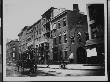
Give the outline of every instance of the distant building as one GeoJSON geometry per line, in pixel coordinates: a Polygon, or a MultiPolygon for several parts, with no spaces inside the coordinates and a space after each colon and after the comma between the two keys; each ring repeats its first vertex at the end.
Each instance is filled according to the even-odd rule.
{"type": "Polygon", "coordinates": [[[26,42],[26,46],[27,48],[25,49],[34,48],[34,30],[33,26],[29,26],[31,27],[27,28],[26,33],[26,38],[25,36],[26,42]]]}
{"type": "Polygon", "coordinates": [[[43,41],[42,39],[44,39],[42,35],[42,31],[43,31],[41,24],[42,24],[42,19],[38,20],[36,23],[35,22],[33,26],[34,30],[34,39],[35,45],[34,46],[35,48],[40,45],[43,41]]]}
{"type": "Polygon", "coordinates": [[[16,62],[18,60],[19,52],[19,41],[17,40],[11,40],[11,41],[6,43],[6,61],[7,63],[12,62],[16,62]]]}
{"type": "Polygon", "coordinates": [[[19,37],[19,53],[24,53],[22,52],[26,51],[27,47],[27,41],[30,40],[26,38],[30,35],[27,36],[27,29],[31,26],[25,26],[18,35],[19,37]]]}

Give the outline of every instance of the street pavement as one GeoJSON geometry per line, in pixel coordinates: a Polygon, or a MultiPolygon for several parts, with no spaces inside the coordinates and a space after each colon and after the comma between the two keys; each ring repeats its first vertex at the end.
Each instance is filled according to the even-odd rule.
{"type": "Polygon", "coordinates": [[[38,67],[37,72],[32,74],[30,72],[29,74],[29,69],[25,69],[25,72],[19,72],[17,71],[17,67],[9,66],[7,66],[7,73],[6,71],[7,77],[9,76],[10,77],[14,76],[12,77],[32,77],[47,76],[59,77],[63,77],[78,76],[100,76],[104,75],[104,68],[100,66],[89,66],[85,65],[87,66],[75,64],[69,64],[71,65],[67,65],[66,68],[67,69],[61,69],[59,65],[50,65],[48,68],[47,65],[38,65],[38,67]]]}

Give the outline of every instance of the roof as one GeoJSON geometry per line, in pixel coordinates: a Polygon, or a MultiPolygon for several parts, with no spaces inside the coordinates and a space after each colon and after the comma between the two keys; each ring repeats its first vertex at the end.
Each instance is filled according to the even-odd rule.
{"type": "Polygon", "coordinates": [[[47,12],[49,12],[54,9],[56,9],[54,7],[50,7],[45,13],[40,16],[44,16],[47,12]]]}
{"type": "Polygon", "coordinates": [[[42,20],[40,18],[38,21],[34,23],[31,27],[35,26],[37,24],[42,20]]]}
{"type": "Polygon", "coordinates": [[[53,17],[51,21],[52,21],[61,16],[69,11],[70,10],[66,10],[60,13],[54,17],[53,17]]]}
{"type": "Polygon", "coordinates": [[[23,32],[23,31],[27,30],[30,26],[25,26],[18,35],[19,37],[23,32]]]}
{"type": "Polygon", "coordinates": [[[6,43],[6,45],[16,43],[14,42],[19,42],[17,38],[16,40],[12,40],[6,43]]]}

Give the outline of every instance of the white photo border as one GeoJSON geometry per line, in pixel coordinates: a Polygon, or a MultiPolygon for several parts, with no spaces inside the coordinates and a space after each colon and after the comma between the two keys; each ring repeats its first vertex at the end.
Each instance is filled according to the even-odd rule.
{"type": "MultiPolygon", "coordinates": [[[[88,4],[94,4],[99,3],[97,4],[103,3],[104,5],[104,14],[105,18],[104,16],[105,20],[105,76],[88,76],[74,77],[53,77],[49,76],[48,78],[48,76],[44,76],[30,77],[6,77],[6,54],[5,50],[6,50],[4,46],[5,46],[7,45],[3,43],[3,69],[4,67],[3,72],[3,81],[83,81],[81,80],[86,81],[107,81],[108,80],[108,76],[107,73],[108,75],[107,70],[107,0],[73,0],[73,3],[77,3],[81,1],[84,2],[84,1],[88,4]]],[[[4,38],[3,41],[4,43],[4,38]]],[[[3,28],[5,28],[4,26],[3,28]]],[[[3,31],[5,31],[4,29],[3,31]]],[[[4,22],[4,19],[3,20],[4,22]]]]}

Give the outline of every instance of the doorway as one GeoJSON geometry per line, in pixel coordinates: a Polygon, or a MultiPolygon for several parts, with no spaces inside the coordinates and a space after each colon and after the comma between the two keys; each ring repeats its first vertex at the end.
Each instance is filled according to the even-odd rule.
{"type": "Polygon", "coordinates": [[[76,54],[77,56],[77,63],[80,64],[86,64],[87,57],[87,53],[85,49],[83,47],[79,47],[77,50],[76,54]]]}

